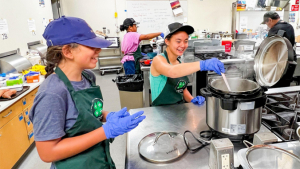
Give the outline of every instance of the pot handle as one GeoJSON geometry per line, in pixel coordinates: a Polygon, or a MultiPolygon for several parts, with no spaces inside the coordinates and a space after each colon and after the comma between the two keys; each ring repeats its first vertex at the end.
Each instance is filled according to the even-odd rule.
{"type": "Polygon", "coordinates": [[[168,134],[170,138],[173,138],[171,134],[168,132],[161,132],[155,139],[154,143],[152,144],[155,145],[157,143],[159,138],[163,135],[168,134]]]}
{"type": "Polygon", "coordinates": [[[210,93],[206,88],[201,88],[200,91],[201,95],[205,96],[206,97],[211,97],[212,95],[211,91],[210,93]]]}
{"type": "Polygon", "coordinates": [[[248,148],[253,146],[254,145],[250,142],[246,140],[243,140],[244,145],[248,148]],[[250,146],[249,147],[249,145],[250,145],[250,146]]]}

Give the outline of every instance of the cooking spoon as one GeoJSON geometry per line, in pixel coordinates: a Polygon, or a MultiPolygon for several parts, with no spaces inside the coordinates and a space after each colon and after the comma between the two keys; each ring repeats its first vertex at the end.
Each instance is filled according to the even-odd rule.
{"type": "Polygon", "coordinates": [[[226,77],[224,73],[221,73],[222,76],[224,81],[225,81],[225,83],[229,91],[231,91],[231,90],[226,77]]]}

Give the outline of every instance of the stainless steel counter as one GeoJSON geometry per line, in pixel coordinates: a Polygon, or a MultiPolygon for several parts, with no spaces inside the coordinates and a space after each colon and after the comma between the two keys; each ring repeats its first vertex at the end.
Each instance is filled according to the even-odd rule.
{"type": "MultiPolygon", "coordinates": [[[[149,91],[150,89],[150,78],[149,80],[150,72],[150,66],[146,66],[140,65],[141,66],[141,70],[143,73],[144,82],[143,97],[144,103],[144,107],[150,107],[150,102],[151,104],[149,91]]],[[[191,93],[193,97],[196,97],[196,75],[194,72],[193,74],[189,76],[189,78],[190,84],[189,82],[188,86],[191,85],[192,87],[192,93],[191,93]]]]}
{"type": "MultiPolygon", "coordinates": [[[[188,152],[179,159],[173,162],[164,164],[157,164],[146,161],[140,157],[138,150],[138,145],[141,139],[145,136],[149,134],[154,132],[167,131],[173,131],[182,134],[187,130],[190,130],[197,137],[199,137],[199,133],[204,130],[208,130],[208,126],[206,124],[206,105],[198,106],[191,103],[184,104],[167,106],[150,107],[139,109],[134,109],[130,110],[130,115],[138,111],[143,110],[146,118],[139,126],[127,134],[127,142],[126,157],[125,168],[130,169],[156,169],[160,168],[169,169],[180,169],[184,168],[189,169],[209,169],[208,163],[209,161],[209,146],[206,147],[195,153],[188,152]]],[[[234,161],[235,167],[239,166],[240,164],[237,157],[237,152],[241,149],[246,147],[240,143],[234,143],[234,147],[235,153],[234,161]]],[[[188,137],[189,143],[192,145],[196,145],[195,141],[189,136],[188,137]]],[[[260,132],[270,132],[262,124],[260,132]]]]}

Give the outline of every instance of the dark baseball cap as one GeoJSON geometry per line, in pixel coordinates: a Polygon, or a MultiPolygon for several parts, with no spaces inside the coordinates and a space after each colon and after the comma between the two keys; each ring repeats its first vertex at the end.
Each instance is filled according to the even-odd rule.
{"type": "Polygon", "coordinates": [[[265,24],[268,20],[269,18],[273,19],[277,19],[280,18],[279,14],[277,12],[273,11],[268,11],[270,12],[265,13],[263,18],[263,22],[260,24],[265,24]]]}
{"type": "Polygon", "coordinates": [[[125,27],[128,27],[132,25],[136,25],[140,23],[136,22],[133,18],[126,18],[123,23],[124,28],[125,27]]]}
{"type": "Polygon", "coordinates": [[[62,16],[61,18],[51,21],[46,28],[43,35],[47,42],[47,46],[53,46],[64,45],[72,43],[75,43],[95,48],[105,48],[111,45],[113,43],[107,40],[96,36],[96,35],[89,25],[82,19],[74,17],[68,17],[62,16]]]}
{"type": "Polygon", "coordinates": [[[193,33],[194,32],[194,28],[193,27],[188,25],[184,25],[180,23],[176,22],[172,23],[168,25],[166,30],[164,34],[166,39],[167,37],[171,36],[177,32],[182,31],[186,32],[189,35],[193,33]]]}

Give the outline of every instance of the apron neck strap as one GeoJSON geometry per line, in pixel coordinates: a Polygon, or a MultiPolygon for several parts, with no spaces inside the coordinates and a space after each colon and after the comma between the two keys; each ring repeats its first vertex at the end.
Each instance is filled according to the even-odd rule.
{"type": "MultiPolygon", "coordinates": [[[[165,49],[164,54],[166,57],[168,63],[170,64],[170,63],[167,52],[166,51],[165,49]]],[[[177,56],[177,60],[180,64],[181,62],[177,56]]]]}
{"type": "Polygon", "coordinates": [[[67,77],[61,69],[57,66],[55,69],[55,72],[58,76],[60,80],[62,80],[70,92],[71,91],[75,91],[71,83],[67,77]]]}
{"type": "Polygon", "coordinates": [[[92,78],[89,74],[84,71],[83,70],[82,74],[90,83],[92,86],[96,86],[96,85],[93,80],[92,78]]]}
{"type": "MultiPolygon", "coordinates": [[[[75,91],[71,83],[67,77],[62,70],[58,67],[56,67],[55,72],[58,75],[59,79],[63,81],[69,91],[75,91]]],[[[90,83],[93,86],[95,86],[95,84],[92,79],[92,78],[89,74],[84,71],[83,70],[82,74],[90,83]]]]}

